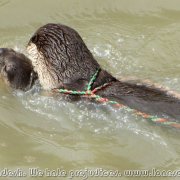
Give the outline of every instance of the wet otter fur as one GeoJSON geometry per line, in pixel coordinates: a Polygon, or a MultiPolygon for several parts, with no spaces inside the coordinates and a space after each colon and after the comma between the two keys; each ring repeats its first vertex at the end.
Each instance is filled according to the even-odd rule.
{"type": "Polygon", "coordinates": [[[5,83],[9,86],[14,89],[18,89],[23,90],[25,91],[30,89],[36,80],[37,78],[37,73],[34,72],[33,67],[31,62],[26,56],[21,53],[17,52],[12,49],[6,48],[0,48],[0,78],[2,78],[5,83]]]}
{"type": "MultiPolygon", "coordinates": [[[[44,89],[64,88],[74,90],[84,90],[89,81],[92,76],[100,66],[91,53],[78,33],[73,29],[67,26],[59,24],[48,24],[39,28],[31,38],[28,44],[27,49],[31,59],[34,67],[38,74],[40,82],[44,89]]],[[[134,109],[148,113],[152,115],[156,115],[160,117],[168,117],[180,121],[180,99],[169,94],[165,91],[157,88],[147,86],[143,84],[139,85],[118,80],[105,70],[101,68],[98,76],[94,84],[93,83],[93,88],[103,85],[105,83],[111,83],[111,86],[109,86],[104,89],[97,92],[98,95],[117,101],[134,109]]]]}

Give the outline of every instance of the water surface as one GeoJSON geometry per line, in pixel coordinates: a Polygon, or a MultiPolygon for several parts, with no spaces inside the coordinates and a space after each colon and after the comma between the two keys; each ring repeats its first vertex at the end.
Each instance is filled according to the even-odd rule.
{"type": "MultiPolygon", "coordinates": [[[[13,91],[9,89],[0,80],[0,168],[6,168],[15,169],[19,168],[28,169],[29,167],[50,168],[61,168],[66,170],[90,168],[90,169],[99,168],[119,170],[134,169],[153,169],[178,170],[180,165],[180,145],[179,141],[180,133],[172,129],[157,126],[143,119],[122,110],[116,110],[110,107],[104,108],[100,106],[92,104],[87,104],[82,102],[74,103],[65,102],[34,90],[26,93],[18,91],[13,91]]],[[[33,0],[29,1],[19,0],[0,0],[0,47],[9,47],[14,48],[19,51],[25,53],[25,47],[30,37],[37,28],[49,22],[53,22],[65,24],[74,28],[80,33],[87,45],[103,68],[107,70],[117,77],[127,77],[132,76],[142,80],[147,79],[167,87],[173,90],[180,91],[180,30],[180,2],[177,0],[158,0],[154,1],[150,0],[89,0],[84,1],[76,0],[70,0],[66,1],[60,0],[33,0]]]]}

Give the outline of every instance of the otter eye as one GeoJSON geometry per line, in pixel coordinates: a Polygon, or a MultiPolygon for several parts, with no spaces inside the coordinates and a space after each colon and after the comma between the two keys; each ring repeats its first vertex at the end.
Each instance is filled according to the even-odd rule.
{"type": "Polygon", "coordinates": [[[38,42],[39,37],[37,33],[36,35],[34,35],[31,39],[32,42],[34,43],[38,42]]]}
{"type": "Polygon", "coordinates": [[[5,72],[12,73],[16,71],[16,67],[12,64],[8,64],[7,66],[6,64],[4,68],[5,72]]]}

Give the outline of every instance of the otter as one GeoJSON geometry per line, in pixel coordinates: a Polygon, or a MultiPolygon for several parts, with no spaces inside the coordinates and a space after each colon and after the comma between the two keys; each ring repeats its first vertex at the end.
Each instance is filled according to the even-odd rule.
{"type": "Polygon", "coordinates": [[[19,89],[25,91],[29,90],[33,85],[37,79],[38,77],[34,70],[31,62],[24,54],[17,52],[12,49],[8,48],[0,48],[0,76],[7,85],[14,89],[19,89]]]}
{"type": "Polygon", "coordinates": [[[143,84],[140,85],[121,81],[114,77],[104,69],[102,69],[82,39],[78,32],[70,27],[60,24],[49,23],[39,28],[30,39],[27,46],[27,50],[35,70],[38,74],[40,83],[44,89],[51,90],[55,88],[61,88],[80,91],[84,90],[91,78],[93,76],[97,69],[100,69],[96,79],[92,86],[92,89],[101,86],[106,83],[112,84],[98,91],[97,94],[104,98],[116,101],[131,108],[153,115],[157,115],[159,117],[166,117],[180,121],[180,99],[174,96],[170,95],[166,91],[156,88],[147,86],[143,84]]]}

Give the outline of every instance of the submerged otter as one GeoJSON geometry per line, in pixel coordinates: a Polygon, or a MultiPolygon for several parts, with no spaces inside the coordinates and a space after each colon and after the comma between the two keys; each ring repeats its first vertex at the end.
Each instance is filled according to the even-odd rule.
{"type": "Polygon", "coordinates": [[[24,55],[13,50],[14,49],[4,48],[0,48],[0,76],[5,82],[7,84],[11,87],[15,89],[27,90],[31,88],[37,78],[37,74],[34,72],[33,67],[30,60],[24,55]]]}
{"type": "Polygon", "coordinates": [[[32,59],[32,63],[34,67],[38,74],[40,82],[44,89],[64,88],[74,90],[84,90],[93,75],[97,69],[100,69],[97,78],[93,84],[93,89],[106,83],[111,83],[111,85],[97,92],[98,95],[114,100],[130,107],[134,109],[148,113],[152,115],[157,115],[160,117],[166,116],[176,120],[180,120],[180,99],[169,95],[165,91],[151,87],[148,87],[144,85],[131,84],[131,83],[119,81],[106,71],[100,68],[100,66],[91,53],[78,33],[73,29],[67,26],[59,24],[48,24],[39,28],[32,37],[28,43],[27,50],[32,59]]]}

